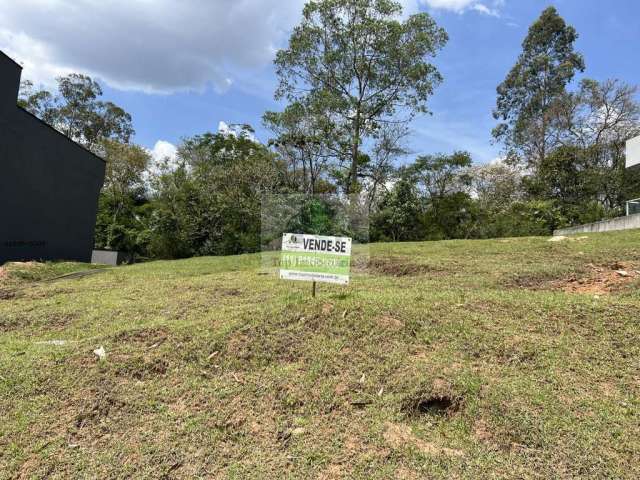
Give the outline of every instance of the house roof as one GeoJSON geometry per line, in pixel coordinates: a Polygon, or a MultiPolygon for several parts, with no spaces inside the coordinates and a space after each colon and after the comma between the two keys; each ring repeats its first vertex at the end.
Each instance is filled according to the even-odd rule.
{"type": "Polygon", "coordinates": [[[1,50],[0,51],[0,56],[1,56],[9,60],[17,66],[22,70],[23,69],[22,65],[21,65],[6,54],[1,50]]]}
{"type": "MultiPolygon", "coordinates": [[[[105,163],[105,160],[101,157],[67,136],[50,125],[49,124],[30,112],[16,104],[16,108],[24,112],[48,128],[52,130],[57,134],[62,136],[68,141],[74,144],[85,151],[105,163]]],[[[24,68],[18,63],[6,54],[0,49],[0,58],[7,59],[14,64],[21,70],[24,68]]]]}

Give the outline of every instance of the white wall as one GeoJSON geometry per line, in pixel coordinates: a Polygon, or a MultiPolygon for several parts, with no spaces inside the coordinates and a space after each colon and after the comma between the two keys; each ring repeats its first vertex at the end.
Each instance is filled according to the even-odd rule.
{"type": "Polygon", "coordinates": [[[640,136],[634,138],[629,140],[626,144],[626,167],[628,168],[635,165],[640,164],[640,136]]]}

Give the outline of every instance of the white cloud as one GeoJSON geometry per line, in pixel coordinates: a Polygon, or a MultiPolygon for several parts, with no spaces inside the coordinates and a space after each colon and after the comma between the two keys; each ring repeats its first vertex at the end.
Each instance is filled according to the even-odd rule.
{"type": "Polygon", "coordinates": [[[491,2],[491,6],[487,6],[486,2],[482,2],[478,0],[421,0],[423,4],[435,10],[446,10],[461,14],[469,10],[472,10],[485,15],[500,17],[499,8],[504,4],[504,0],[494,0],[491,2]]]}
{"type": "Polygon", "coordinates": [[[174,171],[178,166],[177,147],[173,144],[167,141],[162,140],[158,140],[152,149],[147,149],[147,152],[151,155],[151,160],[143,176],[144,183],[148,190],[152,190],[152,178],[157,176],[166,171],[174,171]]]}
{"type": "Polygon", "coordinates": [[[175,162],[177,155],[177,147],[171,143],[163,140],[158,140],[155,144],[153,148],[149,152],[154,162],[157,163],[167,160],[171,162],[175,162]]]}
{"type": "Polygon", "coordinates": [[[453,11],[457,12],[461,12],[468,8],[473,4],[476,3],[476,0],[424,0],[425,4],[434,9],[440,9],[453,11]]]}
{"type": "Polygon", "coordinates": [[[499,13],[495,9],[491,9],[485,5],[481,4],[477,3],[479,4],[473,4],[471,8],[476,11],[482,13],[486,15],[492,16],[499,17],[499,13]]]}
{"type": "Polygon", "coordinates": [[[287,33],[299,19],[304,0],[186,0],[178,2],[173,0],[0,0],[0,48],[25,67],[24,76],[40,83],[51,84],[53,77],[73,71],[85,72],[116,88],[154,93],[171,93],[179,91],[201,91],[209,86],[223,93],[231,86],[234,78],[249,70],[261,69],[272,61],[274,53],[287,37],[287,33]]]}
{"type": "MultiPolygon", "coordinates": [[[[173,93],[183,91],[201,91],[209,87],[221,93],[231,88],[235,80],[244,82],[272,62],[275,52],[284,45],[292,28],[298,23],[305,0],[5,0],[0,0],[0,49],[24,65],[24,77],[51,87],[55,77],[72,72],[86,73],[117,89],[157,93],[173,93]]],[[[504,0],[399,0],[404,9],[404,16],[417,12],[422,7],[459,13],[472,10],[488,15],[496,15],[504,0]]]]}

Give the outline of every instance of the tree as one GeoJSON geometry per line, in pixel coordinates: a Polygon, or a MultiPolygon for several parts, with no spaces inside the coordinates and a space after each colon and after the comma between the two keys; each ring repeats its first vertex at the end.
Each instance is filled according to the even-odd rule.
{"type": "Polygon", "coordinates": [[[628,85],[616,80],[608,80],[601,82],[585,78],[580,85],[580,89],[574,93],[567,94],[558,111],[556,121],[561,127],[559,140],[564,147],[574,147],[584,151],[582,157],[590,163],[583,168],[588,168],[597,183],[597,196],[606,209],[621,209],[632,191],[636,190],[640,187],[633,173],[625,169],[625,144],[627,140],[640,134],[640,105],[636,100],[637,87],[628,85]]]}
{"type": "Polygon", "coordinates": [[[285,108],[283,112],[266,112],[263,118],[264,125],[276,135],[270,142],[288,163],[292,179],[290,187],[294,190],[309,194],[326,193],[334,189],[326,179],[329,170],[329,166],[332,155],[331,142],[335,135],[332,122],[321,114],[314,110],[313,105],[294,102],[285,108]]]}
{"type": "Polygon", "coordinates": [[[96,246],[103,248],[140,253],[144,253],[146,240],[141,242],[141,232],[146,229],[145,223],[138,221],[137,209],[146,203],[144,180],[144,175],[150,162],[150,154],[143,148],[137,145],[125,144],[112,140],[103,140],[101,149],[106,163],[105,180],[100,197],[98,217],[96,228],[96,246]]]}
{"type": "Polygon", "coordinates": [[[422,223],[422,218],[424,213],[422,204],[415,185],[408,177],[402,176],[382,199],[378,211],[373,215],[371,236],[374,241],[414,241],[423,239],[424,231],[422,223]]]}
{"type": "Polygon", "coordinates": [[[49,92],[45,90],[37,90],[34,85],[30,80],[23,80],[20,85],[20,92],[18,100],[18,105],[44,121],[50,124],[53,122],[53,118],[50,116],[54,108],[54,96],[49,92]]]}
{"type": "Polygon", "coordinates": [[[395,162],[399,157],[405,156],[408,152],[403,143],[404,138],[408,135],[408,130],[404,124],[384,124],[381,128],[378,138],[372,147],[369,155],[361,167],[362,187],[369,215],[375,210],[380,199],[387,191],[387,186],[391,181],[396,173],[395,162]]]}
{"type": "Polygon", "coordinates": [[[468,174],[471,180],[471,190],[481,206],[486,209],[492,212],[505,210],[514,202],[523,199],[524,195],[522,183],[522,174],[519,169],[503,162],[498,163],[483,165],[472,167],[468,170],[468,174]]]}
{"type": "Polygon", "coordinates": [[[497,88],[497,103],[493,118],[501,122],[493,131],[494,138],[504,143],[510,161],[524,160],[528,165],[534,167],[546,157],[547,153],[557,146],[557,136],[553,134],[553,113],[566,94],[566,87],[573,78],[577,71],[582,72],[585,67],[583,57],[574,51],[574,43],[578,37],[574,28],[566,24],[553,6],[543,11],[539,19],[531,26],[522,46],[522,52],[517,61],[505,79],[497,88]]]}
{"type": "Polygon", "coordinates": [[[74,73],[66,76],[57,78],[58,87],[57,92],[53,94],[45,90],[35,90],[32,83],[28,81],[23,82],[19,101],[19,105],[40,118],[73,140],[81,144],[95,153],[104,154],[102,140],[113,140],[123,143],[128,143],[134,133],[131,116],[121,108],[111,102],[105,102],[97,99],[103,94],[100,84],[87,76],[74,73]]]}
{"type": "Polygon", "coordinates": [[[239,254],[258,250],[260,246],[261,208],[262,195],[276,192],[282,187],[286,168],[273,152],[250,138],[250,130],[246,128],[237,134],[206,133],[185,139],[178,151],[179,164],[177,169],[162,172],[153,181],[155,215],[153,220],[150,250],[156,256],[170,258],[203,255],[239,254]]]}
{"type": "Polygon", "coordinates": [[[276,94],[277,99],[285,98],[291,102],[312,102],[327,119],[335,123],[338,138],[336,155],[339,160],[346,162],[345,193],[351,193],[357,190],[363,145],[367,139],[375,139],[383,123],[409,121],[415,114],[427,111],[426,102],[442,79],[436,67],[428,62],[447,42],[446,32],[426,13],[415,14],[400,22],[401,5],[391,0],[322,0],[307,3],[304,8],[302,22],[293,31],[287,48],[278,52],[275,59],[276,71],[280,81],[276,94]]]}
{"type": "Polygon", "coordinates": [[[467,170],[472,164],[471,156],[468,152],[458,151],[450,155],[442,154],[419,156],[413,164],[408,167],[408,171],[416,180],[420,188],[428,198],[441,198],[454,193],[465,190],[469,187],[471,179],[468,174],[467,170]]]}

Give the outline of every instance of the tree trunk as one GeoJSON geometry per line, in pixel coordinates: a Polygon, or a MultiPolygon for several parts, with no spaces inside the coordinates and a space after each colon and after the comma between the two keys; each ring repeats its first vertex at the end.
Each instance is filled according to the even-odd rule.
{"type": "Polygon", "coordinates": [[[346,190],[346,194],[351,194],[357,186],[357,175],[359,151],[360,129],[360,111],[358,110],[354,119],[354,135],[352,147],[352,155],[350,172],[349,179],[346,190]]]}

